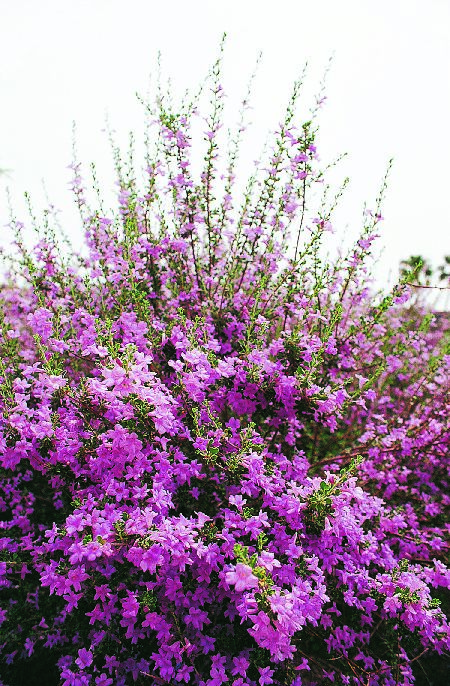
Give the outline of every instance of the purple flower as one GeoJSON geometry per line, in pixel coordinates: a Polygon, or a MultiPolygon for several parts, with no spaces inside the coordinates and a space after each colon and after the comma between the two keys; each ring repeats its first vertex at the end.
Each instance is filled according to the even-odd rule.
{"type": "Polygon", "coordinates": [[[274,670],[273,670],[268,667],[264,667],[266,668],[258,668],[259,674],[260,672],[259,682],[260,686],[264,686],[268,684],[272,684],[273,683],[273,679],[271,678],[274,673],[274,670]]]}
{"type": "Polygon", "coordinates": [[[75,661],[78,666],[82,669],[88,667],[92,664],[93,660],[93,655],[91,651],[81,648],[78,652],[78,657],[75,661]]]}
{"type": "Polygon", "coordinates": [[[241,656],[242,657],[237,657],[233,658],[233,667],[231,671],[232,675],[237,675],[246,676],[246,672],[250,664],[250,663],[245,657],[241,656]]]}
{"type": "Polygon", "coordinates": [[[228,585],[234,585],[236,591],[240,592],[258,587],[258,578],[253,573],[251,567],[242,563],[237,563],[235,569],[226,573],[225,579],[228,585]]]}
{"type": "Polygon", "coordinates": [[[110,686],[114,683],[112,678],[108,677],[105,673],[103,673],[96,677],[95,682],[96,686],[110,686]]]}

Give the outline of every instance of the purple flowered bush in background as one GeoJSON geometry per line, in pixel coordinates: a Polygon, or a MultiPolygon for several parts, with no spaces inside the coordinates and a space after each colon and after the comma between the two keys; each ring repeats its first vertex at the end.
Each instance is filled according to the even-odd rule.
{"type": "Polygon", "coordinates": [[[15,220],[16,249],[1,291],[1,434],[0,644],[3,684],[121,685],[186,683],[207,686],[347,684],[376,685],[412,684],[427,656],[448,655],[450,632],[445,615],[450,575],[445,563],[449,548],[449,325],[413,303],[408,285],[415,273],[408,270],[390,292],[376,294],[370,280],[370,257],[377,234],[384,184],[374,210],[366,212],[360,237],[347,254],[324,258],[334,209],[342,189],[330,201],[316,150],[317,106],[301,125],[295,109],[301,83],[297,83],[270,152],[239,194],[235,174],[245,126],[246,96],[236,134],[223,151],[220,57],[204,87],[212,103],[203,121],[197,100],[176,107],[161,95],[146,109],[150,122],[144,178],[114,149],[119,189],[117,213],[92,208],[77,162],[73,164],[73,187],[87,243],[80,253],[58,242],[47,212],[38,244],[29,250],[21,239],[21,223],[15,220]],[[191,146],[205,153],[200,173],[193,171],[191,146]],[[200,123],[204,132],[196,141],[192,127],[200,123]]]}

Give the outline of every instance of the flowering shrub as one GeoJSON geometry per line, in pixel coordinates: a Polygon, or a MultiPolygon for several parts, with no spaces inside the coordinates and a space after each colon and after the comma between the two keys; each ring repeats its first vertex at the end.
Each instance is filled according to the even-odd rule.
{"type": "Polygon", "coordinates": [[[296,123],[297,83],[265,166],[258,167],[238,202],[235,173],[246,107],[224,163],[219,153],[223,103],[219,59],[210,74],[211,110],[204,123],[205,156],[199,175],[192,169],[192,124],[200,120],[195,101],[176,108],[160,95],[148,111],[152,126],[143,184],[117,151],[118,212],[92,209],[77,162],[73,164],[73,187],[87,241],[85,252],[62,250],[46,216],[40,241],[27,250],[15,221],[17,249],[1,292],[1,443],[0,638],[3,684],[37,683],[73,685],[176,684],[251,686],[277,684],[411,684],[422,654],[444,654],[450,648],[450,629],[439,603],[446,602],[450,573],[443,561],[448,553],[449,461],[448,371],[450,364],[448,325],[408,305],[410,272],[387,294],[372,293],[368,263],[377,231],[382,193],[350,252],[333,260],[322,256],[337,198],[315,203],[324,178],[316,151],[316,107],[309,122],[296,123]]]}

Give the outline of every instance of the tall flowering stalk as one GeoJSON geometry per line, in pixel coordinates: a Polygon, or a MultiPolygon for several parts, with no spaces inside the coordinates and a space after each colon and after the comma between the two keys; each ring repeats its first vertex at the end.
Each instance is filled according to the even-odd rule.
{"type": "Polygon", "coordinates": [[[235,173],[248,98],[227,158],[222,159],[221,137],[223,102],[220,56],[210,75],[211,111],[205,120],[203,169],[195,173],[190,152],[203,144],[192,133],[200,117],[196,99],[177,108],[162,93],[146,110],[151,124],[144,178],[115,150],[119,209],[109,215],[90,206],[78,162],[74,162],[72,186],[85,233],[85,252],[62,250],[46,217],[40,242],[28,251],[15,221],[16,251],[1,291],[0,436],[2,538],[0,542],[0,648],[4,686],[26,683],[118,685],[191,683],[200,686],[359,684],[364,686],[410,684],[426,654],[444,654],[450,647],[450,629],[440,602],[448,602],[449,414],[449,326],[409,303],[409,270],[389,293],[374,295],[369,278],[370,255],[381,216],[382,193],[349,254],[333,261],[322,257],[339,193],[333,201],[316,202],[324,180],[316,150],[316,107],[310,120],[299,123],[296,106],[302,82],[297,82],[272,148],[238,197],[235,173]]]}

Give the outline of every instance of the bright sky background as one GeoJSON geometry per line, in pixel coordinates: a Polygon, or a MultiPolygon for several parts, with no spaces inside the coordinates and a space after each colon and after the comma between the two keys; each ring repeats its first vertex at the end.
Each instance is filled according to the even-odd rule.
{"type": "Polygon", "coordinates": [[[350,175],[351,183],[338,217],[341,229],[358,230],[364,202],[372,206],[390,157],[395,158],[384,208],[381,278],[386,280],[390,271],[396,273],[399,260],[413,254],[422,254],[438,264],[444,254],[450,254],[450,0],[173,0],[166,2],[139,0],[0,0],[0,167],[11,170],[0,178],[0,243],[6,244],[8,213],[4,188],[8,184],[17,216],[26,220],[22,192],[28,190],[37,209],[45,203],[42,180],[52,201],[60,208],[66,233],[74,237],[80,231],[68,188],[73,119],[77,124],[79,157],[87,166],[94,160],[107,185],[111,186],[111,154],[103,131],[106,111],[121,141],[130,129],[143,130],[143,112],[133,94],[148,91],[149,75],[156,72],[156,54],[161,49],[166,74],[172,75],[176,93],[199,84],[216,57],[221,34],[227,32],[223,82],[232,111],[241,98],[259,51],[264,51],[253,95],[253,131],[248,140],[248,173],[269,131],[279,121],[293,81],[308,60],[309,68],[304,111],[306,116],[330,55],[335,57],[327,82],[327,102],[322,113],[318,150],[324,163],[346,151],[349,157],[339,166],[339,179],[350,175]]]}

